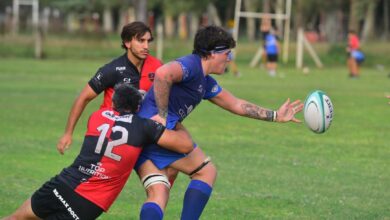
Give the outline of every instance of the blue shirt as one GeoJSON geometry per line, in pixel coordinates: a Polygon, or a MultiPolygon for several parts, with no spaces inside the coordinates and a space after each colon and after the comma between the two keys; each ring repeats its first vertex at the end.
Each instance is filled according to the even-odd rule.
{"type": "Polygon", "coordinates": [[[266,35],[265,40],[265,50],[267,54],[271,54],[274,55],[278,54],[277,39],[275,35],[269,33],[269,34],[266,35]]]}
{"type": "MultiPolygon", "coordinates": [[[[180,64],[183,72],[182,81],[178,83],[174,83],[171,88],[168,105],[167,129],[173,129],[177,122],[182,122],[203,99],[209,99],[214,97],[220,93],[222,89],[212,77],[204,74],[201,63],[201,57],[195,54],[191,54],[177,59],[176,61],[180,64]]],[[[154,89],[152,87],[145,97],[138,115],[145,118],[150,118],[158,113],[158,109],[156,105],[154,93],[154,89]]]]}

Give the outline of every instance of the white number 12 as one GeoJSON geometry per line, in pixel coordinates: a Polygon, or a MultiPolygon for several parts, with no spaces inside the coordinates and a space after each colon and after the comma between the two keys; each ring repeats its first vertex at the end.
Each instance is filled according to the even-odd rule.
{"type": "MultiPolygon", "coordinates": [[[[117,140],[109,141],[105,150],[104,155],[114,160],[119,161],[121,160],[121,156],[118,155],[113,153],[112,151],[114,147],[121,145],[126,143],[128,139],[128,132],[124,127],[120,126],[116,126],[112,127],[112,132],[121,132],[122,134],[121,138],[117,140]]],[[[101,132],[95,149],[95,153],[100,154],[101,151],[103,146],[104,140],[108,131],[111,125],[107,124],[103,124],[96,129],[101,132]]]]}

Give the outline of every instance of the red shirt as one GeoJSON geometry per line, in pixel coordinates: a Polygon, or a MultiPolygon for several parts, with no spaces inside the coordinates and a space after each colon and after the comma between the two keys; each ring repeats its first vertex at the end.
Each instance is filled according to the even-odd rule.
{"type": "Polygon", "coordinates": [[[351,34],[349,38],[349,40],[348,45],[351,50],[355,50],[359,49],[360,45],[359,39],[358,38],[355,34],[351,34]]]}
{"type": "Polygon", "coordinates": [[[100,108],[111,107],[112,105],[112,98],[114,90],[114,86],[118,83],[123,82],[129,83],[138,89],[147,92],[151,87],[153,82],[156,69],[162,65],[161,61],[154,57],[149,55],[147,57],[144,61],[140,74],[138,70],[129,60],[126,53],[125,54],[115,59],[109,63],[100,68],[95,75],[89,82],[90,87],[94,90],[96,94],[100,94],[104,90],[104,98],[100,108]]]}
{"type": "Polygon", "coordinates": [[[97,205],[105,211],[107,211],[121,191],[130,175],[142,149],[142,146],[157,142],[165,129],[165,127],[149,119],[144,119],[132,114],[122,115],[110,108],[105,108],[94,112],[89,118],[87,130],[83,144],[80,153],[75,160],[72,165],[64,169],[59,176],[60,180],[65,183],[77,193],[97,205]]]}

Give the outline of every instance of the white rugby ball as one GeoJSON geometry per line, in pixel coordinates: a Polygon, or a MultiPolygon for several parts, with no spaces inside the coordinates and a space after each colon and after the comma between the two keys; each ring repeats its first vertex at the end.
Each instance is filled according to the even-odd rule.
{"type": "Polygon", "coordinates": [[[334,110],[333,109],[333,105],[330,98],[322,91],[317,90],[310,93],[307,97],[305,101],[304,108],[304,119],[306,124],[309,129],[316,133],[324,133],[330,126],[333,119],[334,110]]]}

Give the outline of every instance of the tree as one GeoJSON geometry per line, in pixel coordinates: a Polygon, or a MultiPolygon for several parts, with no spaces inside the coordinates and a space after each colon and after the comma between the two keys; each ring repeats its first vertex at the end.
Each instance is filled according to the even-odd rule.
{"type": "Polygon", "coordinates": [[[367,7],[364,20],[364,24],[362,32],[362,40],[363,42],[374,37],[375,32],[374,28],[375,14],[375,10],[378,3],[378,0],[369,0],[366,4],[367,7]]]}

